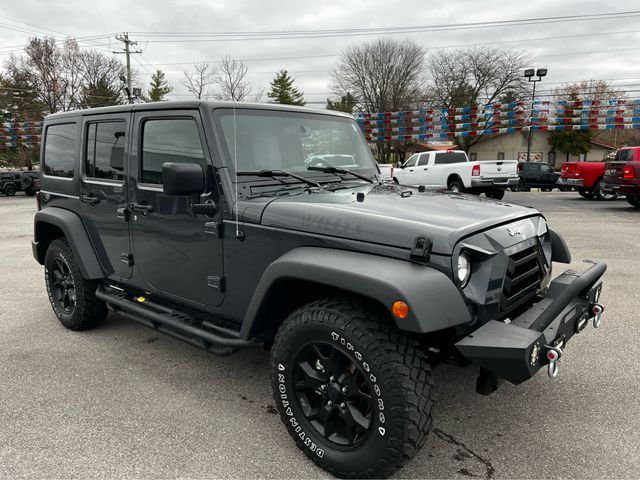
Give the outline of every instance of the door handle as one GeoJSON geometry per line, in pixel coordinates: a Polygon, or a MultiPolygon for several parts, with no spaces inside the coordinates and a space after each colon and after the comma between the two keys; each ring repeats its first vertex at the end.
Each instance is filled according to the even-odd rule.
{"type": "Polygon", "coordinates": [[[144,216],[146,216],[153,211],[153,207],[151,205],[147,205],[143,204],[142,204],[135,203],[131,204],[131,210],[137,212],[141,213],[144,216]]]}
{"type": "Polygon", "coordinates": [[[92,206],[98,203],[99,201],[100,200],[96,197],[87,195],[81,195],[79,198],[82,203],[87,203],[91,205],[92,206]]]}
{"type": "Polygon", "coordinates": [[[425,171],[429,170],[427,169],[429,168],[424,168],[425,171]]]}
{"type": "Polygon", "coordinates": [[[117,218],[122,219],[126,221],[128,220],[128,212],[126,208],[125,207],[121,207],[116,209],[116,214],[117,218]]]}

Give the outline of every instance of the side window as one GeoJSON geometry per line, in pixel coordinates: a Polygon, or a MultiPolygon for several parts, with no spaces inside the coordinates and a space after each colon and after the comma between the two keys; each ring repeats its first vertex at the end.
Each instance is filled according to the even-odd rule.
{"type": "Polygon", "coordinates": [[[548,165],[541,165],[541,169],[543,173],[552,173],[553,171],[552,167],[548,165]]]}
{"type": "Polygon", "coordinates": [[[88,123],[87,141],[85,163],[85,172],[87,177],[122,181],[124,178],[123,172],[124,168],[124,152],[126,125],[125,121],[113,121],[109,122],[88,123]]]}
{"type": "Polygon", "coordinates": [[[162,184],[162,166],[165,162],[184,163],[198,163],[206,172],[206,162],[195,120],[188,118],[177,118],[173,119],[153,119],[145,121],[143,125],[140,178],[140,183],[157,184],[162,184]]]}
{"type": "Polygon", "coordinates": [[[45,175],[68,178],[73,178],[74,174],[76,159],[75,159],[77,136],[77,127],[75,123],[70,123],[66,124],[51,125],[46,128],[43,167],[45,175]]]}
{"type": "Polygon", "coordinates": [[[429,162],[429,155],[428,153],[424,153],[420,155],[419,160],[417,164],[419,166],[428,166],[429,162]]]}
{"type": "Polygon", "coordinates": [[[411,167],[416,166],[417,161],[419,157],[419,155],[417,154],[412,155],[407,161],[404,166],[407,167],[411,167]]]}
{"type": "Polygon", "coordinates": [[[476,152],[472,152],[471,154],[470,152],[470,161],[477,161],[477,154],[476,152]]]}
{"type": "Polygon", "coordinates": [[[504,160],[505,158],[505,152],[498,152],[497,155],[497,159],[500,160],[504,160]]]}

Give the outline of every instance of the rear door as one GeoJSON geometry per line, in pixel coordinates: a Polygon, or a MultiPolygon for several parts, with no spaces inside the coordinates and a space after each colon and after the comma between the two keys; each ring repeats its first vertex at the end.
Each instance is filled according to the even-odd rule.
{"type": "Polygon", "coordinates": [[[130,227],[136,282],[148,290],[161,294],[165,297],[197,309],[221,305],[224,297],[222,242],[219,226],[221,221],[220,212],[213,216],[194,213],[191,205],[195,203],[220,203],[219,191],[213,175],[212,159],[208,148],[200,115],[198,110],[172,110],[166,111],[135,112],[134,121],[133,141],[130,169],[131,184],[130,227]],[[205,176],[205,193],[201,195],[167,195],[163,193],[162,180],[162,165],[166,162],[198,164],[203,168],[205,176]]]}
{"type": "Polygon", "coordinates": [[[105,254],[101,261],[106,270],[117,277],[131,278],[132,270],[128,258],[131,251],[126,213],[127,205],[127,194],[125,172],[127,161],[130,122],[131,112],[84,117],[82,124],[82,136],[80,196],[80,212],[93,241],[98,243],[96,250],[105,254]]]}

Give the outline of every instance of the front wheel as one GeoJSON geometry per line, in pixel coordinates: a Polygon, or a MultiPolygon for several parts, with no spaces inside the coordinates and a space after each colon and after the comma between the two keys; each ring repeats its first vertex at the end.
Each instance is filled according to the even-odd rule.
{"type": "Polygon", "coordinates": [[[629,204],[637,208],[640,208],[640,196],[628,195],[627,194],[626,198],[629,204]]]}
{"type": "Polygon", "coordinates": [[[399,331],[388,314],[381,309],[350,299],[330,298],[311,303],[292,313],[279,329],[272,350],[272,378],[275,400],[282,420],[299,448],[317,464],[337,477],[348,478],[386,478],[415,455],[425,441],[432,422],[433,383],[426,357],[415,340],[399,331]]]}
{"type": "Polygon", "coordinates": [[[14,186],[12,185],[7,185],[4,191],[5,195],[10,196],[14,196],[16,192],[16,190],[14,186]]]}

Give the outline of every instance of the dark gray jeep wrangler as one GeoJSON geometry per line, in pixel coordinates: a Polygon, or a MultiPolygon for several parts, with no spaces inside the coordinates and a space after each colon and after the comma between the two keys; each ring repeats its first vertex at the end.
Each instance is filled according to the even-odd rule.
{"type": "Polygon", "coordinates": [[[552,262],[571,262],[566,244],[535,209],[460,194],[436,192],[383,182],[369,149],[353,117],[337,113],[271,105],[181,102],[99,108],[47,116],[44,125],[41,190],[35,222],[34,256],[45,268],[45,281],[53,310],[64,326],[77,331],[97,326],[110,310],[221,356],[246,348],[271,348],[273,392],[281,418],[300,449],[326,470],[340,477],[386,477],[416,454],[429,433],[434,394],[430,363],[438,359],[479,365],[477,392],[489,395],[503,379],[519,385],[544,367],[553,378],[567,342],[590,323],[598,327],[603,309],[599,300],[605,264],[592,262],[582,274],[571,270],[551,280],[552,262]]]}

